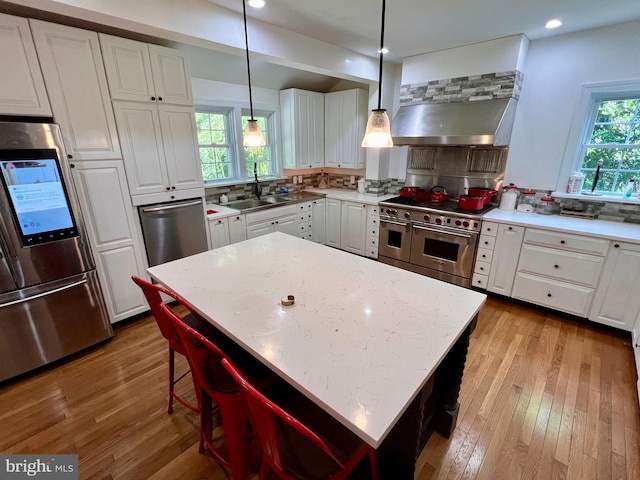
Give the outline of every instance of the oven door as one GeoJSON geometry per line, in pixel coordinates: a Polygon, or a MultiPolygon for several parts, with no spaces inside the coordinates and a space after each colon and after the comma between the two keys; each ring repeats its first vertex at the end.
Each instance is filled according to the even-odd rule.
{"type": "Polygon", "coordinates": [[[473,264],[478,238],[478,232],[463,232],[451,231],[441,228],[417,225],[413,225],[412,244],[410,259],[411,263],[424,267],[466,278],[470,278],[473,270],[473,264]]]}
{"type": "Polygon", "coordinates": [[[411,224],[406,222],[399,222],[382,218],[380,222],[379,248],[378,252],[379,256],[382,256],[405,262],[409,262],[411,249],[411,224]]]}

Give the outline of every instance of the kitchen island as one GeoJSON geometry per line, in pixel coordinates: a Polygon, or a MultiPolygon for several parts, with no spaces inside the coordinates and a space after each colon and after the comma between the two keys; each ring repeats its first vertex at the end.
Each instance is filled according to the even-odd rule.
{"type": "Polygon", "coordinates": [[[274,233],[153,267],[147,270],[153,278],[189,301],[202,316],[366,442],[378,450],[381,478],[413,479],[416,458],[433,429],[448,437],[455,427],[458,409],[457,399],[471,330],[486,295],[280,233],[274,233]],[[291,295],[295,297],[294,305],[283,306],[281,300],[291,295]]]}

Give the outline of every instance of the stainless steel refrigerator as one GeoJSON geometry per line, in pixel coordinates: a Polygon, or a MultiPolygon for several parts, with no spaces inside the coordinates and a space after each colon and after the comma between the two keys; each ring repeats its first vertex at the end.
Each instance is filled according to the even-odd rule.
{"type": "Polygon", "coordinates": [[[40,123],[0,122],[0,267],[0,381],[8,379],[79,351],[112,337],[113,333],[107,314],[71,178],[67,159],[58,125],[40,123]]]}

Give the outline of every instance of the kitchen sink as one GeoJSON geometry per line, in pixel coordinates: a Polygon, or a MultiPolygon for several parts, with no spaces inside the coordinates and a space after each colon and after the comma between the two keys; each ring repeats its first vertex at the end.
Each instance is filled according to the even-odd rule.
{"type": "Polygon", "coordinates": [[[245,213],[263,209],[271,208],[283,204],[290,202],[290,200],[286,198],[278,196],[268,196],[261,199],[254,199],[256,198],[231,201],[226,204],[227,206],[241,211],[245,213]]]}
{"type": "Polygon", "coordinates": [[[272,204],[282,204],[290,202],[290,199],[286,198],[287,197],[275,196],[268,196],[263,200],[272,204]]]}

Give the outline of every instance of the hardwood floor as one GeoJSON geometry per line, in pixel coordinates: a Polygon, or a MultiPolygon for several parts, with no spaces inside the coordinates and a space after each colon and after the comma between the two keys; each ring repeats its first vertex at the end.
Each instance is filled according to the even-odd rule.
{"type": "MultiPolygon", "coordinates": [[[[461,391],[458,428],[449,440],[434,433],[418,460],[417,479],[630,479],[640,479],[640,413],[636,391],[636,375],[629,337],[490,297],[473,334],[461,391]]],[[[227,474],[211,457],[197,453],[198,416],[177,404],[172,415],[166,414],[167,388],[167,345],[150,316],[117,328],[114,339],[97,348],[29,376],[0,385],[0,453],[78,453],[80,479],[227,479],[227,474]]],[[[189,400],[196,401],[189,377],[178,388],[189,400]]],[[[177,356],[177,371],[186,371],[186,362],[177,356]]]]}

